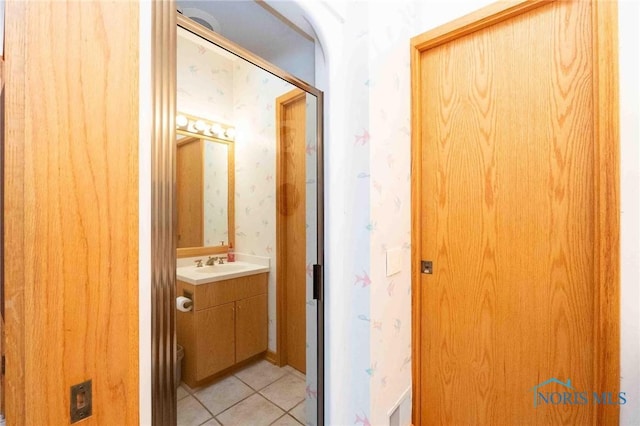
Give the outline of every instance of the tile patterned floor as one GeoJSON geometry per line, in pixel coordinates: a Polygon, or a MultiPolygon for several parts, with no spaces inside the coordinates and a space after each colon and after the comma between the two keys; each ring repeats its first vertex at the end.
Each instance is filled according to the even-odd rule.
{"type": "Polygon", "coordinates": [[[287,365],[282,369],[265,360],[260,360],[235,373],[207,387],[192,389],[182,382],[177,392],[178,426],[211,426],[215,425],[262,426],[274,425],[285,426],[289,425],[298,426],[305,423],[305,375],[287,365]]]}

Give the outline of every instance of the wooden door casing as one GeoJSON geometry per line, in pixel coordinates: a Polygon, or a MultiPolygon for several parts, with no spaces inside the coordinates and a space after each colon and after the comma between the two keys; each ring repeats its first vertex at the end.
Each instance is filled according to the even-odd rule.
{"type": "Polygon", "coordinates": [[[536,424],[617,423],[618,409],[614,404],[533,408],[531,387],[551,377],[568,378],[581,390],[617,392],[619,372],[618,161],[615,4],[610,2],[501,2],[413,39],[412,71],[413,145],[412,197],[413,201],[413,297],[414,423],[536,424]],[[421,259],[434,261],[433,276],[419,273],[421,259]]]}

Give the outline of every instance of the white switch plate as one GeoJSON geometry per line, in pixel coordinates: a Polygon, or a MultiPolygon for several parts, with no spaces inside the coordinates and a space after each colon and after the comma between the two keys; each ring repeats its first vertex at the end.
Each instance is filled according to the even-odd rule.
{"type": "Polygon", "coordinates": [[[386,251],[386,275],[387,277],[395,274],[401,271],[402,250],[399,248],[393,248],[395,249],[390,249],[386,251]]]}

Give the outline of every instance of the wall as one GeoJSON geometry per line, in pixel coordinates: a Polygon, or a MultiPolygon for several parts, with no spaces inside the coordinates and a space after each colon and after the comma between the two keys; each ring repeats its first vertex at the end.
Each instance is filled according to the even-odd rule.
{"type": "Polygon", "coordinates": [[[211,49],[209,43],[185,30],[180,29],[177,38],[177,110],[183,113],[231,124],[234,117],[233,104],[233,65],[235,58],[230,54],[221,54],[211,49]]]}
{"type": "MultiPolygon", "coordinates": [[[[409,38],[475,10],[492,2],[487,0],[463,1],[379,2],[343,3],[327,1],[319,5],[306,1],[300,2],[317,31],[321,47],[319,54],[328,64],[327,69],[317,73],[318,87],[326,92],[326,196],[327,222],[326,226],[327,366],[327,424],[388,424],[387,414],[411,386],[410,359],[410,223],[409,183],[410,157],[409,38]],[[385,272],[385,250],[398,247],[404,253],[401,273],[388,277],[385,272]],[[348,284],[364,282],[369,290],[354,298],[355,289],[348,284]],[[358,175],[371,182],[364,190],[358,175]],[[364,370],[369,373],[365,376],[357,373],[364,370]]],[[[640,384],[639,364],[640,354],[639,270],[638,203],[637,183],[639,170],[638,141],[638,5],[623,0],[620,11],[622,140],[622,386],[631,395],[637,395],[640,384]]],[[[621,409],[621,424],[640,424],[640,395],[621,409]]]]}
{"type": "MultiPolygon", "coordinates": [[[[139,228],[138,245],[139,243],[138,268],[139,308],[138,312],[139,344],[138,358],[140,379],[138,396],[139,400],[139,425],[143,426],[152,425],[152,374],[151,361],[152,357],[151,342],[152,295],[151,286],[151,227],[152,219],[151,210],[152,200],[151,196],[152,178],[151,155],[143,155],[152,152],[152,84],[140,84],[138,112],[139,116],[138,152],[143,154],[138,156],[138,183],[139,199],[138,203],[139,213],[138,224],[139,228]]],[[[152,41],[152,2],[141,1],[138,10],[140,20],[138,39],[139,45],[139,81],[153,81],[154,76],[151,57],[152,41]]]]}
{"type": "Polygon", "coordinates": [[[621,145],[621,389],[629,394],[629,404],[621,408],[620,425],[640,425],[640,220],[640,192],[637,187],[640,180],[640,78],[639,54],[640,50],[640,4],[631,0],[619,2],[620,94],[620,109],[621,121],[620,125],[621,145]]]}

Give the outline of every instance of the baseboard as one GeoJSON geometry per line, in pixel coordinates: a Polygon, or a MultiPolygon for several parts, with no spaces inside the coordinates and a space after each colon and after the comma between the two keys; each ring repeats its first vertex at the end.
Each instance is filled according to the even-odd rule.
{"type": "Polygon", "coordinates": [[[266,352],[265,359],[268,361],[277,366],[279,365],[279,357],[277,353],[270,350],[269,350],[266,352]]]}

